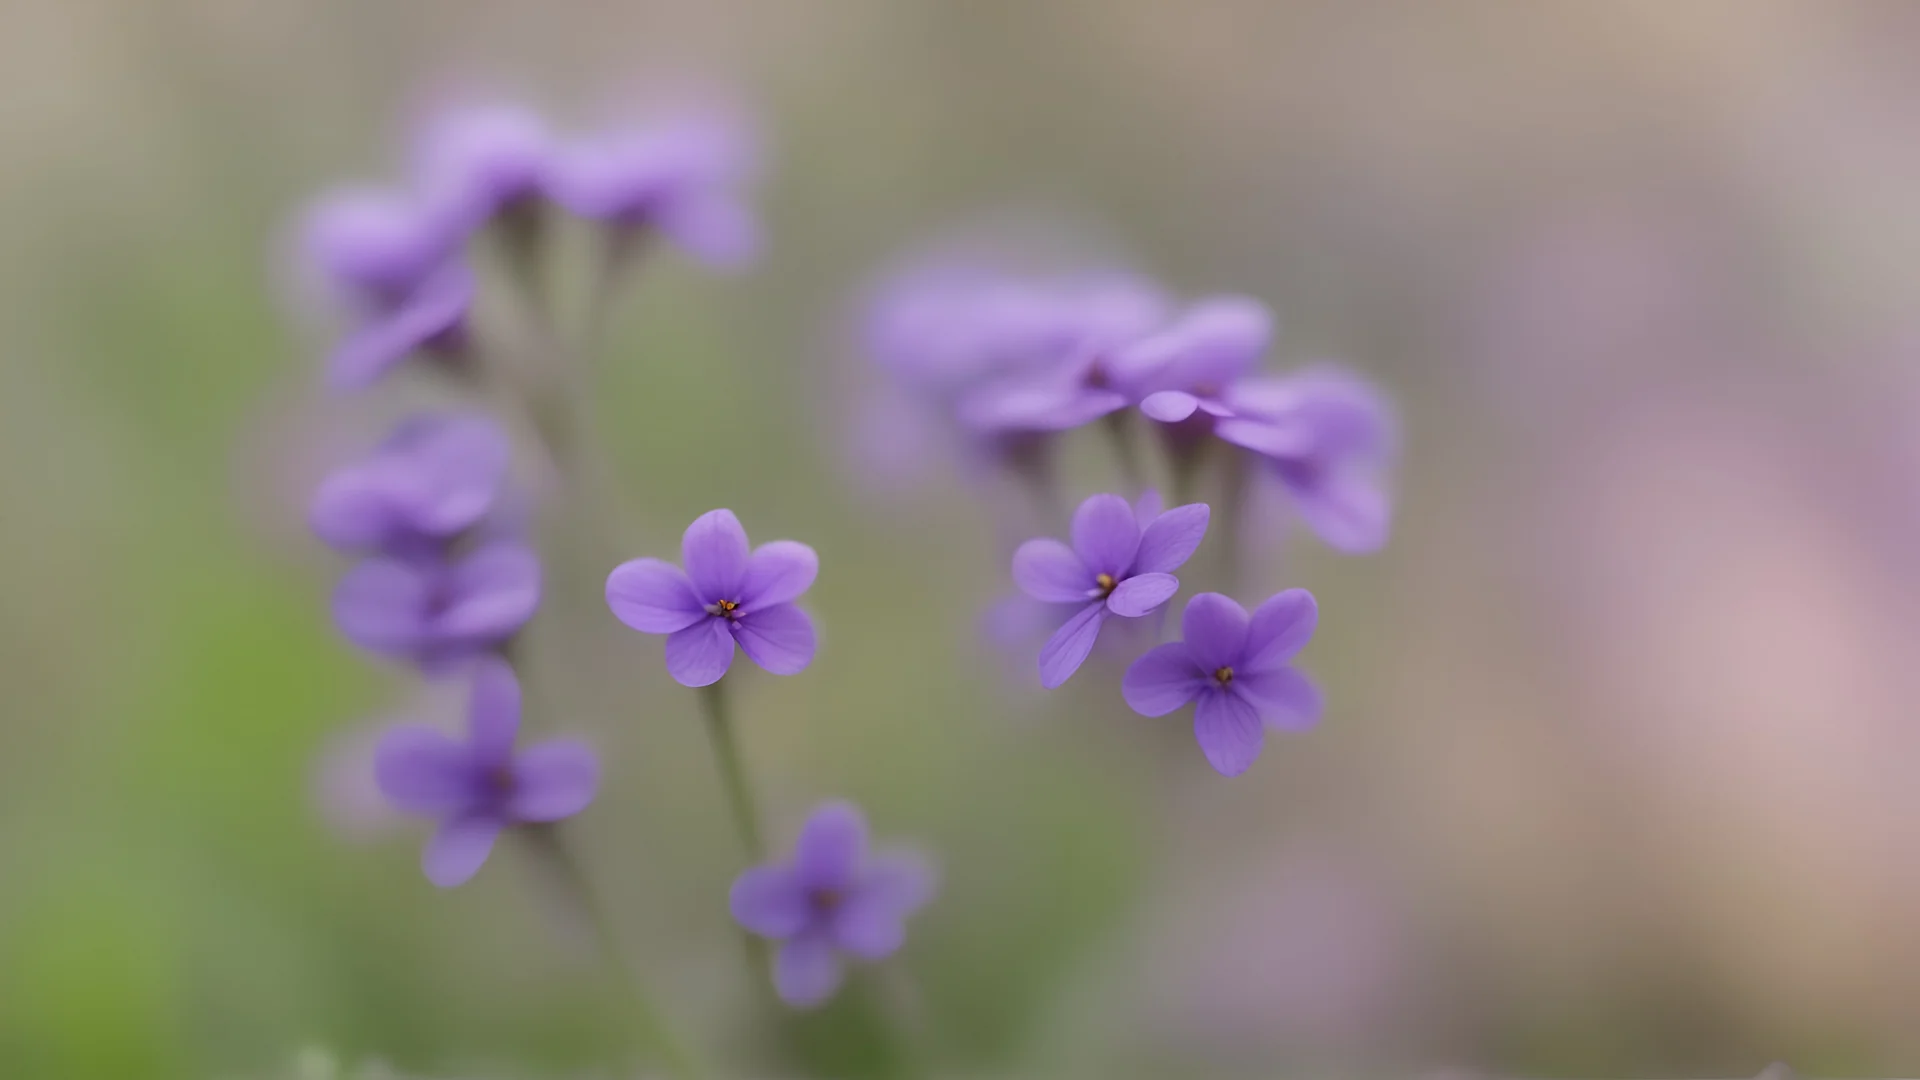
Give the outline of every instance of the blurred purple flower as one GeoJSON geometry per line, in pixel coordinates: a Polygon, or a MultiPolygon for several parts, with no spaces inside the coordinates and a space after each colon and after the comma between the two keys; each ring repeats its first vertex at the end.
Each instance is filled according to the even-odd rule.
{"type": "Polygon", "coordinates": [[[731,886],[730,907],[735,919],[750,932],[781,942],[774,967],[775,987],[788,1004],[803,1008],[821,1004],[833,995],[844,977],[841,952],[863,960],[881,960],[897,951],[904,939],[904,919],[932,899],[937,880],[931,864],[917,855],[901,852],[868,854],[866,822],[858,809],[847,802],[830,802],[817,807],[803,826],[790,861],[767,864],[744,871],[731,886]]]}
{"type": "Polygon", "coordinates": [[[1184,564],[1201,543],[1210,517],[1209,506],[1197,503],[1157,512],[1158,494],[1143,499],[1140,514],[1118,495],[1100,493],[1082,502],[1071,522],[1072,547],[1052,538],[1029,539],[1016,550],[1012,562],[1013,580],[1028,597],[1053,605],[1074,605],[1074,612],[1051,636],[1038,654],[1042,684],[1051,690],[1063,684],[1081,666],[1093,648],[1108,615],[1139,619],[1161,607],[1179,590],[1179,580],[1170,572],[1184,564]]]}
{"type": "Polygon", "coordinates": [[[1271,597],[1251,615],[1224,594],[1202,593],[1189,600],[1182,618],[1183,641],[1158,646],[1136,660],[1123,676],[1122,691],[1127,704],[1143,716],[1161,717],[1192,703],[1195,707],[1194,734],[1209,763],[1224,776],[1236,776],[1250,767],[1261,751],[1264,726],[1290,731],[1310,729],[1320,718],[1324,703],[1318,687],[1288,663],[1311,639],[1317,624],[1317,604],[1309,592],[1294,588],[1271,597]]]}
{"type": "Polygon", "coordinates": [[[1138,374],[1134,377],[1145,394],[1140,404],[1141,411],[1158,422],[1174,424],[1189,420],[1196,412],[1207,418],[1227,418],[1236,415],[1234,387],[1253,370],[1271,342],[1273,327],[1272,315],[1264,305],[1245,297],[1219,297],[1196,303],[1165,328],[1127,347],[1120,361],[1122,367],[1138,374]]]}
{"type": "Polygon", "coordinates": [[[753,139],[744,122],[729,114],[708,111],[681,113],[648,125],[621,128],[564,147],[554,158],[547,187],[554,200],[575,215],[626,231],[655,230],[701,261],[718,268],[735,268],[750,262],[761,247],[758,223],[740,195],[756,168],[753,139]]]}
{"type": "Polygon", "coordinates": [[[732,511],[718,508],[697,518],[684,532],[682,550],[685,571],[661,560],[641,557],[616,567],[606,581],[606,600],[616,618],[637,631],[668,635],[664,654],[670,675],[684,686],[699,687],[717,682],[730,668],[736,642],[762,668],[777,675],[796,675],[811,663],[817,642],[811,618],[793,602],[809,589],[818,571],[818,557],[811,547],[791,540],[776,540],[750,550],[746,531],[732,511]]]}
{"type": "Polygon", "coordinates": [[[423,352],[453,367],[464,361],[467,344],[467,318],[477,289],[472,272],[458,257],[462,234],[428,206],[394,194],[356,188],[325,197],[308,214],[301,238],[305,261],[320,278],[334,308],[343,311],[352,327],[335,346],[328,360],[328,380],[338,388],[353,389],[370,384],[413,353],[423,352]]]}
{"type": "Polygon", "coordinates": [[[444,889],[469,881],[486,860],[500,832],[514,825],[560,821],[585,809],[596,793],[600,768],[594,750],[577,739],[546,740],[516,754],[514,745],[521,719],[521,689],[509,664],[497,658],[486,658],[474,670],[464,741],[426,723],[396,725],[383,736],[375,752],[375,777],[382,794],[401,811],[439,819],[439,827],[423,851],[422,866],[428,880],[444,889]]]}
{"type": "Polygon", "coordinates": [[[545,195],[554,153],[551,138],[540,114],[521,104],[506,102],[468,102],[444,108],[428,117],[414,138],[411,157],[413,177],[422,197],[462,238],[501,215],[532,204],[545,195]]]}
{"type": "Polygon", "coordinates": [[[445,670],[505,645],[535,613],[541,596],[541,568],[535,553],[519,543],[498,539],[454,560],[376,557],[353,567],[337,585],[332,603],[335,622],[349,640],[373,653],[409,660],[429,672],[445,670]]]}
{"type": "Polygon", "coordinates": [[[439,554],[449,542],[478,526],[496,506],[509,464],[510,448],[507,436],[491,418],[477,414],[460,415],[423,415],[409,419],[366,460],[338,469],[324,479],[311,504],[308,517],[314,532],[331,547],[349,553],[377,552],[401,557],[439,554]]]}
{"type": "Polygon", "coordinates": [[[1286,376],[1241,381],[1231,397],[1237,417],[1216,423],[1218,437],[1265,457],[1305,523],[1330,546],[1349,553],[1372,552],[1386,545],[1393,514],[1387,476],[1397,449],[1396,423],[1391,406],[1376,387],[1352,372],[1321,367],[1286,376]]]}

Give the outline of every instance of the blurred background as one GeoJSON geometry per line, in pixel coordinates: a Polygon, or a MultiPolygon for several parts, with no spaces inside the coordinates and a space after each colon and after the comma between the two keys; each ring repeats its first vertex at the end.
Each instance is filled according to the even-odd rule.
{"type": "MultiPolygon", "coordinates": [[[[369,443],[420,386],[359,400],[324,395],[314,341],[287,317],[276,247],[291,214],[328,183],[394,175],[400,116],[437,79],[483,78],[522,92],[562,124],[634,85],[693,78],[753,102],[768,136],[767,259],[736,279],[663,255],[620,311],[593,408],[631,524],[601,564],[560,568],[534,637],[531,727],[588,733],[609,755],[607,787],[576,833],[635,956],[713,1057],[764,1075],[882,1073],[903,1040],[954,1076],[1259,1076],[1474,1068],[1535,1075],[1747,1075],[1780,1058],[1811,1074],[1896,1076],[1920,1067],[1920,161],[1920,4],[1835,0],[1385,3],[1120,0],[494,1],[10,0],[0,12],[0,987],[0,1076],[28,1078],[270,1077],[326,1059],[458,1076],[595,1075],[628,1034],[589,961],[554,934],[511,851],[451,893],[421,880],[416,826],[388,821],[354,789],[369,722],[459,707],[337,640],[324,605],[339,564],[303,531],[302,506],[321,467],[369,443]],[[1325,614],[1305,663],[1330,690],[1329,720],[1228,782],[1205,767],[1182,720],[1133,716],[1108,663],[1046,699],[977,635],[982,602],[1004,588],[1004,550],[984,500],[955,469],[881,491],[850,461],[843,432],[850,306],[880,268],[940,231],[1006,216],[1074,229],[1180,292],[1246,291],[1280,313],[1280,363],[1338,357],[1390,387],[1408,428],[1396,536],[1381,556],[1340,558],[1301,536],[1264,553],[1261,587],[1311,586],[1325,614]],[[947,882],[893,969],[818,1016],[776,1020],[755,999],[721,897],[739,864],[690,695],[659,670],[658,642],[619,629],[596,597],[612,559],[672,552],[686,521],[726,504],[758,539],[791,535],[820,549],[821,656],[802,677],[741,679],[742,738],[780,841],[820,797],[857,798],[879,832],[938,852],[947,882]]],[[[1108,481],[1089,451],[1068,486],[1084,494],[1108,481]]]]}

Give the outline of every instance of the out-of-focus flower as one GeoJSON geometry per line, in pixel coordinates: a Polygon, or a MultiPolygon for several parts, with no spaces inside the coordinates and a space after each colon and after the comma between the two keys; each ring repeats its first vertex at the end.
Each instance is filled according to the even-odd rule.
{"type": "Polygon", "coordinates": [[[1026,595],[1044,603],[1073,606],[1074,613],[1051,636],[1038,654],[1042,684],[1051,689],[1062,685],[1086,660],[1108,615],[1139,619],[1161,607],[1179,590],[1179,580],[1170,572],[1184,564],[1201,543],[1210,517],[1209,506],[1197,503],[1157,512],[1157,494],[1139,512],[1118,495],[1100,493],[1082,502],[1071,522],[1072,546],[1052,538],[1029,539],[1016,550],[1011,564],[1014,581],[1026,595]]]}
{"type": "Polygon", "coordinates": [[[527,622],[537,610],[541,594],[541,567],[533,551],[516,542],[497,539],[457,559],[405,559],[382,556],[365,561],[350,570],[337,585],[332,604],[336,624],[350,641],[376,654],[409,660],[428,672],[444,670],[505,645],[527,622]]]}
{"type": "Polygon", "coordinates": [[[423,851],[422,866],[429,881],[445,889],[468,881],[485,862],[499,834],[512,825],[555,822],[579,813],[594,799],[599,777],[599,762],[591,747],[576,739],[547,740],[516,753],[514,746],[521,719],[521,690],[510,665],[496,657],[482,660],[474,670],[464,741],[428,724],[400,724],[384,734],[375,753],[375,776],[381,792],[401,811],[436,818],[440,824],[423,851]]]}
{"type": "Polygon", "coordinates": [[[932,898],[936,885],[935,871],[925,859],[907,852],[867,853],[867,825],[859,810],[847,802],[829,802],[817,808],[805,822],[790,860],[752,868],[739,875],[731,889],[730,906],[735,919],[750,932],[781,942],[774,968],[775,986],[784,1000],[798,1008],[822,1004],[838,989],[844,975],[841,952],[863,960],[881,960],[898,950],[904,939],[904,920],[932,898]]]}
{"type": "Polygon", "coordinates": [[[1265,727],[1291,731],[1309,729],[1319,718],[1324,705],[1319,688],[1288,662],[1310,641],[1317,624],[1317,604],[1309,592],[1294,588],[1271,597],[1251,615],[1224,594],[1202,593],[1189,600],[1182,618],[1183,641],[1155,647],[1133,663],[1123,677],[1122,690],[1128,705],[1143,716],[1161,717],[1192,703],[1195,707],[1194,734],[1209,763],[1222,775],[1234,777],[1250,767],[1261,751],[1265,727]]]}
{"type": "Polygon", "coordinates": [[[350,553],[377,552],[399,556],[440,553],[449,542],[478,526],[496,506],[509,465],[510,445],[506,435],[493,420],[480,414],[416,416],[405,423],[366,460],[336,470],[323,481],[310,505],[309,520],[314,532],[331,547],[350,553]]]}
{"type": "Polygon", "coordinates": [[[1375,386],[1351,372],[1322,367],[1280,377],[1243,380],[1231,396],[1237,417],[1216,422],[1218,437],[1264,457],[1303,520],[1321,539],[1336,549],[1353,553],[1373,552],[1384,546],[1390,532],[1392,509],[1387,477],[1397,450],[1396,424],[1390,404],[1375,386]]]}
{"type": "Polygon", "coordinates": [[[1170,325],[1124,350],[1120,365],[1132,372],[1146,394],[1140,403],[1141,411],[1154,420],[1173,425],[1199,414],[1213,419],[1236,416],[1234,387],[1254,369],[1272,339],[1273,320],[1266,306],[1245,297],[1219,297],[1194,304],[1170,325]]]}
{"type": "Polygon", "coordinates": [[[415,183],[425,203],[463,238],[498,216],[529,206],[545,196],[554,154],[553,141],[541,116],[526,105],[508,102],[468,103],[442,109],[428,117],[413,140],[411,161],[415,183]]]}
{"type": "Polygon", "coordinates": [[[756,167],[754,141],[745,123],[735,116],[714,112],[687,112],[651,124],[617,129],[565,146],[554,156],[547,187],[552,199],[573,214],[623,231],[656,231],[698,259],[717,268],[736,268],[753,260],[760,247],[759,224],[741,196],[756,167]]]}
{"type": "Polygon", "coordinates": [[[617,566],[607,578],[606,597],[610,610],[627,626],[645,633],[667,634],[665,657],[670,675],[684,686],[697,687],[716,683],[730,668],[736,642],[762,668],[777,675],[795,675],[810,664],[817,643],[811,618],[793,602],[809,589],[818,572],[818,557],[811,547],[791,540],[776,540],[750,550],[747,534],[733,511],[718,508],[697,518],[683,534],[682,554],[685,570],[658,559],[640,558],[617,566]]]}
{"type": "Polygon", "coordinates": [[[467,358],[467,319],[477,288],[472,272],[458,257],[462,234],[428,204],[385,192],[357,188],[324,197],[308,215],[302,234],[303,257],[318,278],[332,308],[352,325],[328,356],[328,380],[339,389],[353,389],[368,385],[417,351],[456,368],[467,358]]]}

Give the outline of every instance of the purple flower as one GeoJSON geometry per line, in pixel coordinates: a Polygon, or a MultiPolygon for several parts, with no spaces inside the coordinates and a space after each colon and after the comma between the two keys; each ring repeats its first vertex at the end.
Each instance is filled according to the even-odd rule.
{"type": "Polygon", "coordinates": [[[649,125],[616,130],[563,148],[553,161],[548,184],[551,197],[573,214],[626,230],[654,229],[697,258],[717,268],[734,268],[749,262],[759,250],[759,226],[740,196],[754,169],[752,138],[739,118],[716,112],[687,112],[649,125]]]}
{"type": "Polygon", "coordinates": [[[1140,404],[1141,411],[1154,420],[1169,424],[1186,421],[1197,412],[1212,419],[1235,416],[1234,387],[1253,369],[1272,339],[1272,317],[1264,305],[1244,297],[1221,297],[1195,304],[1171,325],[1125,349],[1122,366],[1140,373],[1136,376],[1146,393],[1140,404]]]}
{"type": "Polygon", "coordinates": [[[796,675],[811,663],[817,642],[810,617],[793,603],[812,585],[818,570],[818,557],[811,547],[791,540],[772,541],[750,551],[746,532],[732,511],[718,508],[697,518],[684,532],[682,550],[685,571],[661,560],[643,557],[617,566],[606,581],[606,601],[616,617],[634,630],[668,635],[665,648],[666,665],[674,679],[689,688],[717,683],[730,667],[736,642],[762,668],[777,675],[796,675]]]}
{"type": "Polygon", "coordinates": [[[1026,541],[1013,555],[1012,572],[1016,584],[1031,598],[1050,604],[1077,606],[1074,612],[1039,651],[1039,668],[1043,684],[1050,689],[1060,687],[1082,664],[1094,646],[1106,617],[1140,618],[1163,606],[1179,589],[1179,580],[1170,572],[1185,563],[1201,543],[1211,514],[1208,505],[1196,503],[1157,512],[1158,495],[1143,503],[1141,516],[1119,495],[1103,494],[1090,497],[1078,508],[1071,523],[1072,547],[1050,537],[1026,541]]]}
{"type": "Polygon", "coordinates": [[[444,109],[430,116],[414,140],[412,160],[414,178],[426,202],[463,236],[482,227],[496,216],[527,205],[544,196],[553,156],[552,141],[543,119],[532,109],[513,103],[468,103],[444,109]]]}
{"type": "Polygon", "coordinates": [[[1328,544],[1345,552],[1361,553],[1379,550],[1388,538],[1393,513],[1386,479],[1396,448],[1396,425],[1391,408],[1377,388],[1353,373],[1323,367],[1272,379],[1244,381],[1235,391],[1235,405],[1240,417],[1218,422],[1216,432],[1220,438],[1264,456],[1306,524],[1328,544]]]}
{"type": "Polygon", "coordinates": [[[467,343],[467,321],[477,288],[472,272],[459,258],[460,233],[426,206],[391,194],[361,189],[326,197],[309,213],[302,240],[307,263],[320,275],[335,307],[344,310],[353,326],[335,347],[328,360],[329,381],[341,389],[360,388],[373,382],[410,355],[421,351],[453,366],[464,360],[467,343]]]}
{"type": "Polygon", "coordinates": [[[429,671],[441,671],[506,644],[527,622],[537,609],[541,593],[541,567],[533,552],[517,542],[502,540],[487,543],[457,560],[379,557],[360,563],[343,577],[332,596],[335,622],[350,641],[374,653],[408,660],[429,671]]]}
{"type": "Polygon", "coordinates": [[[731,888],[730,906],[735,919],[750,932],[781,942],[774,968],[775,985],[782,998],[795,1007],[816,1006],[831,997],[843,980],[842,952],[864,960],[880,960],[896,952],[904,940],[904,918],[930,900],[936,886],[934,870],[923,858],[907,853],[867,854],[867,828],[859,809],[845,802],[829,802],[817,808],[803,826],[790,861],[750,868],[738,877],[731,888]]]}
{"type": "Polygon", "coordinates": [[[501,831],[513,825],[556,822],[583,811],[596,795],[600,764],[591,747],[576,739],[548,740],[516,753],[513,748],[520,723],[521,691],[511,667],[501,659],[487,658],[474,668],[464,741],[426,723],[397,724],[382,737],[375,751],[375,778],[381,792],[398,810],[439,819],[439,826],[423,851],[422,866],[428,880],[444,889],[469,881],[485,861],[501,831]]]}
{"type": "Polygon", "coordinates": [[[506,434],[488,417],[477,415],[422,415],[408,420],[367,460],[336,470],[323,481],[311,505],[309,519],[315,533],[330,546],[345,552],[378,552],[399,556],[439,553],[452,540],[479,525],[496,506],[509,464],[510,448],[506,434]]]}
{"type": "Polygon", "coordinates": [[[1311,639],[1317,623],[1317,603],[1307,591],[1293,588],[1271,597],[1251,615],[1224,594],[1202,593],[1189,600],[1182,618],[1184,641],[1157,646],[1136,660],[1123,676],[1122,691],[1127,704],[1143,716],[1162,717],[1190,703],[1195,706],[1194,734],[1209,763],[1222,775],[1234,777],[1250,767],[1261,751],[1264,727],[1295,731],[1313,727],[1323,710],[1323,699],[1316,685],[1288,663],[1311,639]]]}

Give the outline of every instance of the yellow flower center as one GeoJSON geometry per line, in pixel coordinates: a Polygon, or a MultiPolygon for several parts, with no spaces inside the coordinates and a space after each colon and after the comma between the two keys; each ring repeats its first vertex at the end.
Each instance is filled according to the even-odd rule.
{"type": "Polygon", "coordinates": [[[1230,684],[1233,679],[1233,669],[1229,666],[1222,666],[1213,673],[1213,676],[1220,685],[1224,687],[1230,684]]]}
{"type": "Polygon", "coordinates": [[[1116,580],[1112,574],[1102,572],[1096,576],[1096,583],[1103,596],[1111,593],[1117,585],[1116,580]]]}

